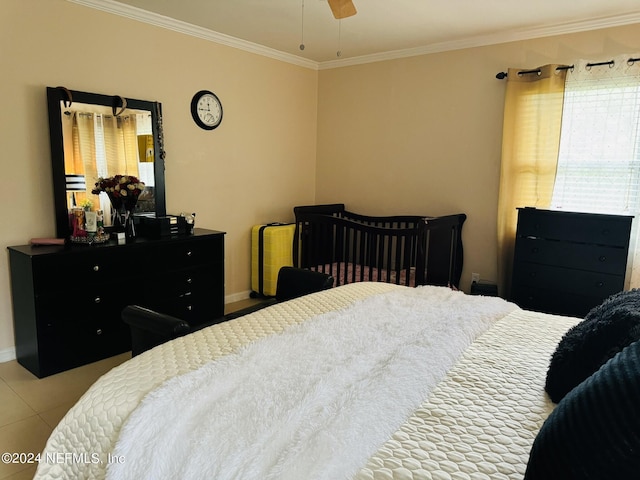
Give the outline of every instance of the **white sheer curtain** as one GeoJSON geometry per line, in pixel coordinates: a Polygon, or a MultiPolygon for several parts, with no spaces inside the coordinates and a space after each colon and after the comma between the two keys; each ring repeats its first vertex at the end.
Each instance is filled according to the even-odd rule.
{"type": "Polygon", "coordinates": [[[635,215],[627,276],[631,287],[640,287],[640,244],[637,240],[640,220],[640,61],[629,61],[640,57],[636,54],[618,56],[605,65],[595,65],[583,60],[576,62],[566,77],[559,155],[551,208],[573,211],[635,215]]]}

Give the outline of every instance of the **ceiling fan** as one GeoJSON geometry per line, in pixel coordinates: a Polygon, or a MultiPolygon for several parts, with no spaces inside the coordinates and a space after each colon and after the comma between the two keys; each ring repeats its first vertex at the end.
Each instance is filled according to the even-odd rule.
{"type": "Polygon", "coordinates": [[[336,19],[340,19],[349,17],[355,15],[357,11],[352,1],[353,0],[328,0],[328,2],[332,11],[333,15],[336,19]]]}

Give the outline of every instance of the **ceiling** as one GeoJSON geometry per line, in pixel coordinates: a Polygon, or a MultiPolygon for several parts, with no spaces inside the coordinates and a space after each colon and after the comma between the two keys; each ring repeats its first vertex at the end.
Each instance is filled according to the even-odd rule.
{"type": "Polygon", "coordinates": [[[640,0],[634,0],[388,0],[353,0],[358,12],[355,16],[338,21],[333,19],[327,0],[69,0],[82,4],[230,44],[286,57],[292,60],[319,66],[367,61],[475,46],[636,23],[640,23],[640,0]],[[298,48],[302,42],[305,50],[298,48]]]}

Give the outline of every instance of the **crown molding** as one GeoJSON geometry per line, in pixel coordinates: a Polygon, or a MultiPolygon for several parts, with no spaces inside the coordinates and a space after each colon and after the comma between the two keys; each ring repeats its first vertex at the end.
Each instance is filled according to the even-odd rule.
{"type": "Polygon", "coordinates": [[[479,47],[545,37],[575,33],[640,23],[640,13],[606,17],[585,21],[573,22],[533,28],[501,32],[493,34],[471,37],[463,39],[432,44],[415,48],[391,51],[382,53],[322,62],[318,65],[320,70],[370,63],[455,50],[479,47]]]}
{"type": "Polygon", "coordinates": [[[209,41],[292,64],[316,70],[320,67],[317,62],[283,52],[217,32],[152,12],[111,0],[66,0],[72,3],[78,4],[145,23],[174,31],[209,41]]]}
{"type": "Polygon", "coordinates": [[[66,0],[73,3],[89,7],[188,35],[292,64],[315,70],[323,70],[429,54],[462,49],[478,47],[551,36],[568,34],[640,23],[640,12],[630,14],[524,29],[500,32],[450,41],[437,43],[409,49],[398,50],[336,60],[317,62],[283,52],[194,25],[112,0],[66,0]]]}

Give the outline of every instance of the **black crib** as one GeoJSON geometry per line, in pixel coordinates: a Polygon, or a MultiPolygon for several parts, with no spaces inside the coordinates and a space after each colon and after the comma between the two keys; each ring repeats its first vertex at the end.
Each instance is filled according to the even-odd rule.
{"type": "Polygon", "coordinates": [[[376,217],[361,215],[345,210],[344,204],[300,206],[294,208],[296,226],[293,249],[294,266],[330,274],[335,278],[336,286],[361,281],[377,281],[412,286],[427,284],[458,287],[462,271],[463,259],[463,249],[461,233],[466,214],[459,214],[436,217],[410,216],[396,216],[376,217]]]}

